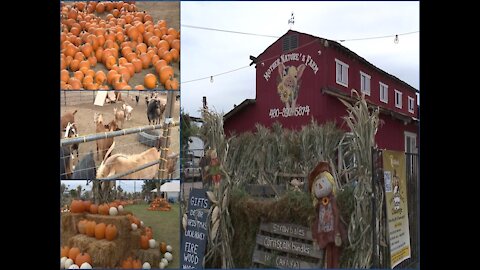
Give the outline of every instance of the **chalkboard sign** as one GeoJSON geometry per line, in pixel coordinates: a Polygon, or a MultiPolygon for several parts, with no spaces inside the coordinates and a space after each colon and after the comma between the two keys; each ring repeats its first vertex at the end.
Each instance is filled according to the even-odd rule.
{"type": "Polygon", "coordinates": [[[206,189],[192,189],[189,195],[187,218],[187,226],[183,237],[182,250],[182,268],[184,269],[203,268],[203,259],[208,236],[208,211],[210,207],[210,202],[206,194],[206,189]]]}
{"type": "Polygon", "coordinates": [[[280,223],[261,223],[256,239],[256,247],[252,257],[253,267],[283,268],[321,268],[321,264],[323,260],[323,251],[314,245],[310,228],[294,224],[280,223]]]}

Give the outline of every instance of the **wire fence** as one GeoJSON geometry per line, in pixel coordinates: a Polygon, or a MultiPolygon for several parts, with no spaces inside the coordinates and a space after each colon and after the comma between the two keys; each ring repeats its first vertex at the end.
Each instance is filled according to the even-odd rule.
{"type": "MultiPolygon", "coordinates": [[[[61,90],[61,98],[60,102],[61,106],[73,106],[92,103],[94,102],[98,91],[81,91],[61,90]]],[[[156,93],[163,93],[159,91],[117,91],[111,90],[106,92],[112,92],[117,94],[121,92],[121,96],[119,102],[136,103],[138,98],[138,102],[145,102],[145,97],[150,97],[156,93]]]]}

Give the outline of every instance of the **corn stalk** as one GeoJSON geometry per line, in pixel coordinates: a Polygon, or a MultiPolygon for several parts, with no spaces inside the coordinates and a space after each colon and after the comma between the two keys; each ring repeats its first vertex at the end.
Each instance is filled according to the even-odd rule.
{"type": "MultiPolygon", "coordinates": [[[[355,203],[348,228],[348,234],[349,244],[346,249],[354,255],[348,257],[343,267],[352,268],[370,268],[372,265],[372,257],[373,251],[371,222],[373,214],[377,215],[377,220],[379,220],[379,211],[372,213],[372,203],[371,199],[372,191],[372,148],[375,147],[375,135],[377,131],[379,119],[379,112],[378,108],[370,110],[363,95],[359,96],[357,92],[353,92],[358,96],[358,101],[353,105],[341,99],[339,100],[347,107],[348,115],[344,119],[351,132],[345,134],[343,141],[349,146],[349,150],[345,154],[345,156],[354,156],[356,161],[353,168],[352,175],[356,182],[353,193],[355,203]]],[[[382,200],[381,194],[377,193],[376,201],[378,202],[382,200]]]]}

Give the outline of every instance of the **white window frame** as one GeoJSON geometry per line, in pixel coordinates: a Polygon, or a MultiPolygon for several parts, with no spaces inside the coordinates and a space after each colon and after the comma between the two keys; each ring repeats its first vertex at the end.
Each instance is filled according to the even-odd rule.
{"type": "Polygon", "coordinates": [[[371,90],[371,76],[361,71],[360,72],[360,86],[361,92],[365,94],[366,95],[370,96],[371,90]],[[364,89],[364,83],[363,83],[366,78],[368,83],[369,84],[365,84],[368,86],[368,89],[364,89]]]}
{"type": "Polygon", "coordinates": [[[415,106],[414,102],[415,104],[415,99],[409,96],[408,97],[408,110],[410,113],[414,113],[415,106]]]}
{"type": "Polygon", "coordinates": [[[337,59],[335,59],[336,72],[335,77],[336,75],[336,83],[345,87],[348,87],[348,71],[349,65],[337,59]],[[339,81],[339,77],[338,67],[339,65],[341,69],[342,70],[342,79],[341,77],[339,81]],[[345,75],[344,79],[343,76],[343,75],[345,75]],[[342,80],[345,79],[345,81],[342,80]],[[345,72],[343,72],[344,71],[345,69],[345,72]]]}
{"type": "Polygon", "coordinates": [[[405,131],[404,134],[404,148],[406,153],[416,153],[418,152],[416,142],[417,144],[416,137],[417,139],[417,134],[411,132],[405,131]],[[413,143],[413,151],[408,151],[411,149],[407,149],[407,138],[411,138],[413,143]]]}
{"type": "Polygon", "coordinates": [[[402,92],[395,89],[394,92],[395,90],[395,107],[400,108],[401,110],[402,106],[402,100],[403,96],[402,98],[403,93],[402,92]],[[399,94],[398,97],[399,97],[397,100],[397,93],[399,94]]]}
{"type": "Polygon", "coordinates": [[[379,82],[379,93],[380,101],[385,103],[388,104],[388,85],[381,82],[379,82]],[[382,85],[385,89],[385,99],[382,99],[382,85]]]}

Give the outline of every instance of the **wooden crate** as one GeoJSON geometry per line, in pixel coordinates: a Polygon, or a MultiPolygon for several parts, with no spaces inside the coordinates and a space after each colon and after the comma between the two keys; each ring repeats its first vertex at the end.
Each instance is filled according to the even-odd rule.
{"type": "Polygon", "coordinates": [[[255,268],[322,268],[323,262],[323,250],[314,245],[310,228],[298,225],[285,223],[264,223],[262,222],[260,226],[259,231],[256,237],[256,246],[252,258],[252,265],[255,268]]]}

